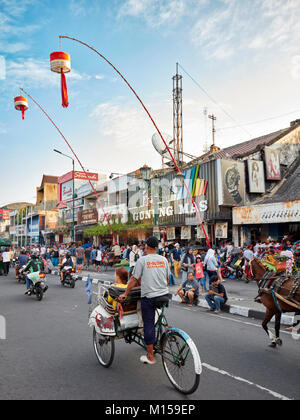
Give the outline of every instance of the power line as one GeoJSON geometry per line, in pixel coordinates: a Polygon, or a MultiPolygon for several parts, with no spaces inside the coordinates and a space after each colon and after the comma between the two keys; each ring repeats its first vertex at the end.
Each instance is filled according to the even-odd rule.
{"type": "Polygon", "coordinates": [[[216,105],[233,121],[237,124],[237,128],[238,127],[246,133],[251,137],[253,137],[253,135],[247,130],[240,125],[239,126],[238,123],[235,118],[230,115],[211,95],[189,74],[181,65],[180,63],[179,65],[180,67],[186,74],[200,89],[212,102],[216,105]]]}
{"type": "MultiPolygon", "coordinates": [[[[272,120],[284,117],[285,116],[287,116],[297,112],[300,112],[300,108],[299,110],[291,111],[291,112],[279,115],[280,116],[271,117],[264,119],[253,122],[247,123],[240,125],[243,126],[254,125],[260,123],[272,120]]],[[[217,131],[223,130],[236,128],[240,126],[232,126],[230,127],[225,127],[217,129],[217,131]]]]}

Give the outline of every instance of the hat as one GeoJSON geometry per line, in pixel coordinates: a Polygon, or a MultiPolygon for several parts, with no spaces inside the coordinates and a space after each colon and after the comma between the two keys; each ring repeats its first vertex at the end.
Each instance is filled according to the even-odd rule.
{"type": "Polygon", "coordinates": [[[154,249],[158,248],[159,244],[159,242],[157,238],[155,237],[149,237],[146,242],[146,243],[150,248],[154,249]]]}

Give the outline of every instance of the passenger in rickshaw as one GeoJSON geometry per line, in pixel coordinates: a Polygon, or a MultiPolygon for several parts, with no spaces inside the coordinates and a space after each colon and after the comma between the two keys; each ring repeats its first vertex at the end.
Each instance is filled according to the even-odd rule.
{"type": "Polygon", "coordinates": [[[141,285],[141,303],[142,315],[144,326],[144,340],[147,350],[147,355],[141,356],[140,361],[152,365],[156,363],[154,355],[155,331],[155,315],[156,309],[160,303],[164,303],[168,301],[168,282],[170,274],[170,269],[167,259],[157,254],[159,243],[156,237],[150,237],[146,242],[146,255],[138,259],[131,278],[124,294],[118,298],[121,302],[125,300],[132,289],[141,285]]]}
{"type": "MultiPolygon", "coordinates": [[[[111,286],[125,291],[127,287],[128,280],[129,278],[129,274],[128,270],[124,267],[120,267],[116,269],[115,274],[115,283],[111,286]]],[[[109,295],[107,299],[108,303],[113,306],[113,310],[117,308],[117,301],[115,300],[109,295]]]]}

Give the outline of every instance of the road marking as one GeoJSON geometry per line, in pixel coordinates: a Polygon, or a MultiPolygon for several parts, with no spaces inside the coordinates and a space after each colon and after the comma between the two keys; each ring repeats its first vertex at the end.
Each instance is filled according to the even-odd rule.
{"type": "MultiPolygon", "coordinates": [[[[185,310],[193,312],[198,312],[198,311],[213,318],[218,318],[233,322],[251,326],[261,329],[262,328],[261,324],[255,324],[251,322],[244,321],[236,319],[226,316],[224,316],[216,314],[211,314],[208,312],[200,311],[199,308],[200,310],[199,306],[198,309],[191,309],[188,307],[186,307],[178,306],[179,309],[185,310]]],[[[283,330],[280,330],[281,333],[288,335],[292,335],[291,333],[283,330]]]]}
{"type": "Polygon", "coordinates": [[[292,399],[280,394],[276,392],[261,386],[243,378],[233,375],[225,371],[205,363],[202,363],[202,366],[209,370],[222,375],[227,376],[231,378],[240,382],[242,382],[255,387],[263,391],[268,393],[274,397],[281,400],[287,401],[291,401],[292,399]]]}

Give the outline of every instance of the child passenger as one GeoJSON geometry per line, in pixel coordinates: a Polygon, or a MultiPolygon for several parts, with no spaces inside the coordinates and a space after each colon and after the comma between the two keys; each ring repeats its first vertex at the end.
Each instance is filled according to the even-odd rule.
{"type": "Polygon", "coordinates": [[[195,272],[195,279],[201,284],[202,292],[201,294],[203,294],[207,291],[206,284],[206,278],[203,269],[203,263],[201,262],[201,258],[197,256],[196,258],[196,262],[194,266],[195,272]]]}

